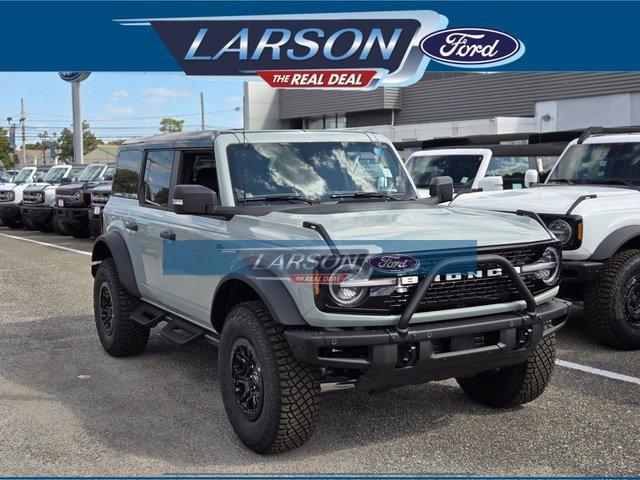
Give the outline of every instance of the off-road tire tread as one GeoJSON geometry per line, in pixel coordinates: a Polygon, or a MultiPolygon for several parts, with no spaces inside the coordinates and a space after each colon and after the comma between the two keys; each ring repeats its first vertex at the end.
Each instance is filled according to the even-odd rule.
{"type": "Polygon", "coordinates": [[[618,283],[616,278],[624,264],[632,258],[640,255],[640,249],[629,249],[620,252],[604,262],[602,273],[586,290],[584,303],[585,323],[589,331],[595,339],[609,346],[623,350],[640,348],[640,340],[630,337],[620,326],[615,313],[615,306],[618,283]]]}
{"type": "MultiPolygon", "coordinates": [[[[118,357],[122,357],[136,355],[143,352],[148,342],[150,331],[149,329],[141,326],[131,319],[130,315],[140,303],[139,299],[129,294],[120,282],[115,262],[112,258],[107,258],[101,262],[96,275],[96,286],[101,275],[103,273],[110,287],[114,311],[113,320],[119,322],[123,328],[116,330],[116,335],[112,344],[109,349],[103,344],[106,350],[111,356],[118,357]]],[[[98,318],[98,309],[94,306],[95,311],[96,323],[101,322],[98,318]]],[[[94,305],[96,301],[94,298],[94,305]]]]}
{"type": "Polygon", "coordinates": [[[320,390],[320,372],[317,367],[302,363],[293,357],[290,347],[283,334],[284,328],[276,323],[268,310],[262,301],[248,301],[240,304],[233,308],[245,308],[252,312],[264,327],[275,356],[277,360],[278,374],[280,381],[280,416],[277,427],[277,432],[270,446],[260,453],[277,453],[291,450],[301,446],[309,439],[313,432],[316,420],[320,390]]]}
{"type": "MultiPolygon", "coordinates": [[[[507,367],[513,369],[512,377],[505,387],[509,389],[504,391],[487,388],[479,378],[475,377],[468,379],[457,379],[460,386],[472,399],[484,405],[495,408],[515,407],[533,401],[543,393],[550,380],[555,366],[556,352],[555,346],[556,342],[555,332],[541,339],[532,351],[524,364],[507,367]],[[506,396],[505,392],[512,392],[506,396]]],[[[552,328],[551,322],[545,322],[544,329],[552,328]]]]}

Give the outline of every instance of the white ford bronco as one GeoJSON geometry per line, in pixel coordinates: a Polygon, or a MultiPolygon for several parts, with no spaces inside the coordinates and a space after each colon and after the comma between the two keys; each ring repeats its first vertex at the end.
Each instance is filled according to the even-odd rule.
{"type": "Polygon", "coordinates": [[[55,193],[56,189],[61,183],[73,181],[77,178],[85,167],[83,166],[58,165],[51,168],[40,182],[33,183],[24,188],[22,204],[20,210],[23,223],[32,229],[38,229],[44,232],[48,232],[54,230],[60,234],[65,234],[63,227],[59,221],[53,216],[53,208],[55,200],[55,193]]]}
{"type": "Polygon", "coordinates": [[[8,227],[14,229],[22,228],[23,225],[20,211],[23,193],[26,187],[35,182],[41,182],[50,167],[46,166],[37,167],[32,166],[28,167],[24,167],[15,177],[11,182],[0,184],[0,219],[8,227]]]}
{"type": "Polygon", "coordinates": [[[259,453],[284,451],[302,445],[313,431],[320,388],[354,386],[368,392],[453,377],[472,399],[495,408],[522,404],[539,397],[549,381],[555,359],[555,331],[565,323],[569,304],[556,298],[561,272],[560,242],[532,214],[481,213],[438,205],[453,198],[451,178],[433,178],[430,199],[418,199],[414,185],[392,144],[382,136],[362,132],[244,131],[200,132],[134,139],[124,143],[118,155],[111,195],[103,211],[104,233],[96,239],[93,250],[94,308],[98,335],[105,350],[114,357],[138,354],[144,350],[152,327],[162,323],[161,335],[181,344],[205,338],[218,345],[219,380],[223,401],[233,428],[243,443],[259,453]]]}
{"type": "MultiPolygon", "coordinates": [[[[622,130],[593,127],[586,130],[579,138],[571,142],[550,173],[545,183],[525,191],[483,192],[472,195],[462,195],[454,199],[452,205],[464,206],[503,211],[526,209],[536,212],[563,244],[563,269],[562,296],[584,301],[586,324],[596,339],[616,348],[627,349],[640,348],[640,134],[618,132],[622,130]]],[[[638,128],[630,128],[626,130],[638,132],[638,128]]]]}

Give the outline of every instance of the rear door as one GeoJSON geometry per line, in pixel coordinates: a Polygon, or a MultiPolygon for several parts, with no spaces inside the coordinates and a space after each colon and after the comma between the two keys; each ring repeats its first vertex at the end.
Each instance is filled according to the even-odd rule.
{"type": "Polygon", "coordinates": [[[140,291],[144,297],[156,303],[166,305],[162,293],[162,261],[163,233],[166,229],[164,225],[164,218],[168,204],[172,170],[175,151],[170,149],[145,150],[138,203],[132,206],[130,214],[131,225],[129,231],[133,230],[136,237],[134,250],[137,264],[136,277],[140,291]]]}

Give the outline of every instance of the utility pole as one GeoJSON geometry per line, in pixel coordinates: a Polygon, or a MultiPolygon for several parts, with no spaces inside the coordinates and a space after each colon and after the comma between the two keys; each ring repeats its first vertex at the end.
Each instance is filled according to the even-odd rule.
{"type": "Polygon", "coordinates": [[[20,121],[21,125],[22,143],[22,151],[23,165],[21,166],[26,166],[26,129],[25,125],[26,119],[24,108],[24,101],[21,97],[21,116],[20,121]]]}
{"type": "Polygon", "coordinates": [[[204,104],[204,99],[203,92],[200,92],[200,97],[201,117],[201,130],[205,130],[205,123],[204,104]]]}

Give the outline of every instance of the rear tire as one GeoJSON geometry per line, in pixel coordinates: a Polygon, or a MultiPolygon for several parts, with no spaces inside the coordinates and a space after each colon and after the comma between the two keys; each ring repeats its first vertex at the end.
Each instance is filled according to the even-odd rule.
{"type": "Polygon", "coordinates": [[[628,350],[640,348],[640,250],[633,249],[620,252],[604,262],[602,275],[588,287],[585,296],[585,322],[588,329],[595,339],[609,346],[619,349],[628,350]]]}
{"type": "Polygon", "coordinates": [[[150,330],[141,326],[129,317],[139,303],[138,298],[128,294],[120,282],[115,263],[111,257],[102,261],[97,270],[94,282],[94,315],[99,338],[105,351],[115,357],[119,357],[135,355],[143,352],[148,342],[150,330]]]}
{"type": "Polygon", "coordinates": [[[54,231],[58,234],[64,236],[69,236],[70,234],[68,230],[64,224],[57,215],[54,215],[52,221],[52,226],[54,231]]]}
{"type": "Polygon", "coordinates": [[[555,333],[541,339],[523,363],[481,373],[471,378],[458,378],[457,381],[461,388],[470,398],[479,403],[494,408],[512,407],[527,403],[537,398],[542,394],[549,382],[554,368],[555,360],[555,333]]]}
{"type": "Polygon", "coordinates": [[[225,408],[233,428],[242,442],[256,453],[271,453],[287,451],[301,446],[311,436],[315,423],[320,385],[320,372],[317,367],[301,363],[292,356],[291,350],[283,335],[283,328],[275,323],[268,310],[261,301],[248,301],[235,306],[228,315],[222,333],[219,350],[220,385],[225,408]]]}

